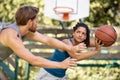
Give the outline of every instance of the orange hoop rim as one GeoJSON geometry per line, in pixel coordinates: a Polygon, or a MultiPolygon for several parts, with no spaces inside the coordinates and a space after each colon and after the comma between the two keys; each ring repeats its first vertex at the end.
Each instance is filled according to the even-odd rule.
{"type": "Polygon", "coordinates": [[[68,13],[68,14],[73,12],[73,9],[69,7],[55,7],[53,10],[56,12],[54,13],[61,14],[68,13]],[[69,9],[68,11],[64,11],[66,10],[62,11],[58,10],[59,9],[69,9]]]}

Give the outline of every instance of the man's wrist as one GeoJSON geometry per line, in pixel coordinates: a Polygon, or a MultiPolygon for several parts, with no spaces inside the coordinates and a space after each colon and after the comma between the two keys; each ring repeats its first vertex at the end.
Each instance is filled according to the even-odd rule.
{"type": "Polygon", "coordinates": [[[58,67],[60,68],[64,68],[62,69],[66,68],[62,65],[62,62],[58,62],[58,67]]]}
{"type": "Polygon", "coordinates": [[[70,52],[72,51],[73,47],[71,46],[70,45],[67,51],[70,52]]]}

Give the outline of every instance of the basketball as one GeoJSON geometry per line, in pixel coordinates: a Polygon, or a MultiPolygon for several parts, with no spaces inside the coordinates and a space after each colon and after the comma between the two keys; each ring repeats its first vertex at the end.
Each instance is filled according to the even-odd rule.
{"type": "Polygon", "coordinates": [[[112,26],[108,25],[102,25],[104,26],[100,26],[95,32],[95,37],[102,41],[102,42],[104,45],[102,46],[106,47],[111,46],[114,42],[115,44],[115,42],[117,38],[117,34],[115,30],[112,26]]]}

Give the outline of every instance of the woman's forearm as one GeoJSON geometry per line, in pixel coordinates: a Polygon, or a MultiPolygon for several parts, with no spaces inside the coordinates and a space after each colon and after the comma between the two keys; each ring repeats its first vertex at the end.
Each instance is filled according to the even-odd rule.
{"type": "Polygon", "coordinates": [[[95,50],[96,51],[92,51],[84,53],[80,53],[76,55],[76,59],[79,60],[77,61],[89,58],[99,53],[99,51],[95,50]]]}

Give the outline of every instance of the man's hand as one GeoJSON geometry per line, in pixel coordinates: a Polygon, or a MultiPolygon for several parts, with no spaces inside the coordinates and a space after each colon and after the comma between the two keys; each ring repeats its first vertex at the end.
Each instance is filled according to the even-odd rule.
{"type": "Polygon", "coordinates": [[[77,60],[73,58],[70,58],[70,57],[66,59],[60,63],[60,64],[63,69],[75,66],[77,66],[77,60]]]}
{"type": "Polygon", "coordinates": [[[68,53],[74,53],[75,54],[81,50],[83,50],[87,48],[86,45],[87,44],[81,43],[75,46],[72,46],[71,48],[71,52],[68,53]]]}

